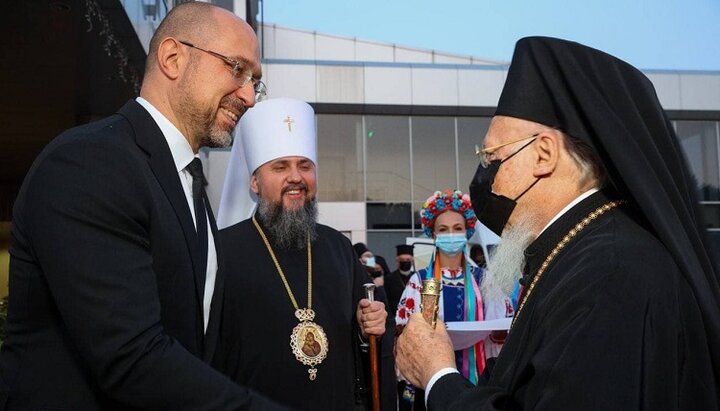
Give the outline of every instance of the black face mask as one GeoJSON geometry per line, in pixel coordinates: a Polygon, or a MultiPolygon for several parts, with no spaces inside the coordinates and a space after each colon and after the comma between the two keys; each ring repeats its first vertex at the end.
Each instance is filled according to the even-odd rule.
{"type": "Polygon", "coordinates": [[[411,270],[412,268],[412,262],[410,261],[403,261],[399,262],[399,269],[400,271],[404,271],[406,272],[411,270]]]}
{"type": "Polygon", "coordinates": [[[491,161],[486,169],[481,163],[477,169],[469,188],[472,205],[476,215],[479,221],[496,234],[500,236],[520,198],[532,188],[540,179],[536,179],[530,186],[514,199],[493,193],[492,188],[493,183],[500,166],[530,144],[530,142],[517,151],[504,159],[491,161]]]}

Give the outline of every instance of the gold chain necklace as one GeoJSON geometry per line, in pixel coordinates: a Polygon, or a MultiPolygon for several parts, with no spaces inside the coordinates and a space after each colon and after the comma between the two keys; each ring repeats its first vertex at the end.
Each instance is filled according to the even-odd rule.
{"type": "Polygon", "coordinates": [[[308,305],[307,309],[301,309],[298,304],[275,254],[264,232],[253,215],[252,220],[266,247],[272,259],[284,285],[295,311],[295,316],[300,322],[293,330],[291,334],[290,346],[298,361],[310,367],[308,371],[310,380],[314,381],[318,375],[315,366],[319,364],[326,358],[329,348],[329,344],[325,333],[321,326],[313,322],[316,313],[312,309],[312,257],[311,244],[309,238],[307,244],[308,295],[307,297],[308,305]]]}
{"type": "Polygon", "coordinates": [[[549,265],[554,259],[566,246],[575,236],[594,220],[608,211],[626,202],[624,201],[612,201],[599,207],[593,211],[573,227],[553,249],[544,261],[536,273],[531,283],[526,292],[523,292],[523,297],[516,313],[512,321],[511,328],[515,323],[532,292],[549,265]]]}

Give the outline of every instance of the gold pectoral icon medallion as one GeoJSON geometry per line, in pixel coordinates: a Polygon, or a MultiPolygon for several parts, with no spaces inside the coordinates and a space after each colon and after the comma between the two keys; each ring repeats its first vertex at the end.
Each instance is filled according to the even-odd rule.
{"type": "Polygon", "coordinates": [[[315,366],[320,364],[326,358],[329,348],[328,339],[322,327],[314,322],[315,314],[312,308],[312,249],[309,237],[307,243],[307,271],[308,275],[307,308],[300,308],[274,252],[263,230],[253,215],[252,220],[267,249],[280,277],[295,310],[295,316],[301,322],[292,330],[290,341],[290,347],[297,360],[310,367],[308,371],[310,381],[315,381],[317,377],[317,370],[315,366]]]}
{"type": "Polygon", "coordinates": [[[293,328],[290,340],[290,345],[293,353],[299,362],[310,367],[308,370],[310,380],[313,381],[317,378],[317,370],[316,365],[319,365],[326,357],[329,349],[329,345],[326,334],[321,326],[313,322],[315,315],[314,311],[308,308],[296,310],[295,315],[298,319],[301,322],[293,328]]]}

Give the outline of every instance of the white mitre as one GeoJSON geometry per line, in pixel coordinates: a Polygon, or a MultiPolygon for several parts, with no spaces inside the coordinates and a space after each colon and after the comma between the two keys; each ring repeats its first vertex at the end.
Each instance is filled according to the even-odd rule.
{"type": "Polygon", "coordinates": [[[307,158],[317,165],[316,133],[315,116],[312,107],[304,101],[288,98],[275,98],[258,103],[243,115],[237,128],[224,183],[217,220],[218,229],[221,229],[235,224],[251,217],[257,205],[257,197],[250,188],[250,178],[257,168],[269,161],[288,156],[299,156],[307,158]]]}

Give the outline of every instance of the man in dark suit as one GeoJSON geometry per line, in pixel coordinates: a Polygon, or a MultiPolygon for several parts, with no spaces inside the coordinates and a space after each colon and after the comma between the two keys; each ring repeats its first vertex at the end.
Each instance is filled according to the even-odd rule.
{"type": "Polygon", "coordinates": [[[275,405],[231,381],[206,365],[214,353],[222,286],[222,267],[215,248],[216,226],[204,192],[204,180],[197,152],[201,146],[228,146],[237,121],[263,91],[256,36],[248,25],[232,13],[205,3],[186,3],[171,10],[151,41],[144,80],[139,99],[127,103],[118,113],[102,121],[69,130],[54,139],[38,157],[26,177],[15,204],[10,263],[10,297],[6,340],[0,355],[0,409],[106,410],[117,409],[272,409],[275,405]]]}

